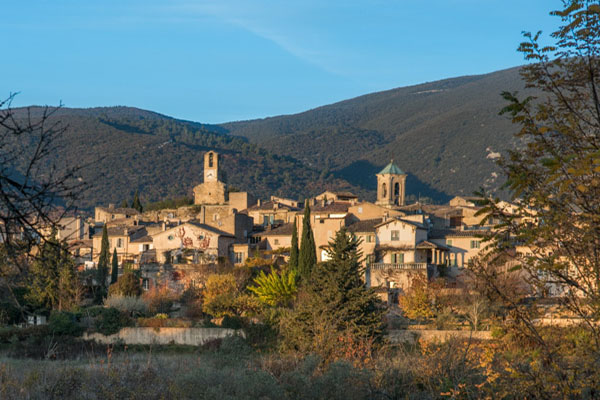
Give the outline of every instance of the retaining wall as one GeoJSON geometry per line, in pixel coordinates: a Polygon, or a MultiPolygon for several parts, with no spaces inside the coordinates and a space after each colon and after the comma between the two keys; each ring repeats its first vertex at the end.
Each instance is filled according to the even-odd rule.
{"type": "Polygon", "coordinates": [[[431,342],[445,342],[452,338],[466,339],[491,340],[492,338],[490,331],[468,331],[446,330],[394,330],[388,332],[388,338],[391,343],[405,343],[412,344],[416,343],[421,339],[431,342]]]}
{"type": "Polygon", "coordinates": [[[121,343],[132,345],[137,344],[173,344],[199,346],[212,340],[238,335],[244,337],[243,331],[239,330],[220,328],[186,328],[168,327],[158,328],[136,327],[127,327],[122,329],[117,333],[112,335],[106,336],[99,333],[85,333],[83,338],[87,340],[94,340],[102,344],[121,343]]]}

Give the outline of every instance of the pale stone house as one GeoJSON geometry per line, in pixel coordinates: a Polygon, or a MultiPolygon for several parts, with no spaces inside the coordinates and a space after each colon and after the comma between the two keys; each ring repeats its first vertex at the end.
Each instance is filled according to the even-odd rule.
{"type": "MultiPolygon", "coordinates": [[[[135,263],[140,253],[140,249],[139,245],[135,243],[135,240],[147,235],[146,227],[139,225],[126,226],[123,225],[119,226],[107,226],[107,230],[109,246],[109,252],[112,258],[113,252],[116,248],[119,264],[126,263],[135,263]]],[[[93,244],[92,260],[97,263],[99,259],[101,249],[102,233],[102,229],[98,229],[92,238],[93,244]]]]}
{"type": "Polygon", "coordinates": [[[235,242],[235,236],[205,224],[190,221],[152,235],[154,249],[156,253],[156,258],[159,263],[180,263],[186,261],[197,264],[215,262],[220,257],[229,257],[231,245],[235,242]]]}
{"type": "Polygon", "coordinates": [[[96,223],[100,223],[104,224],[116,220],[129,220],[133,221],[135,217],[139,217],[140,213],[136,210],[132,208],[115,208],[114,204],[111,204],[107,207],[95,207],[95,211],[94,220],[96,223]]]}
{"type": "Polygon", "coordinates": [[[269,225],[278,225],[292,222],[298,213],[302,212],[302,209],[289,204],[288,202],[280,202],[276,199],[265,202],[259,202],[244,211],[249,217],[253,218],[254,224],[265,227],[269,225]]]}
{"type": "Polygon", "coordinates": [[[264,242],[264,249],[268,251],[276,251],[282,249],[291,248],[291,240],[293,232],[293,223],[287,223],[273,229],[269,229],[259,234],[264,242]]]}

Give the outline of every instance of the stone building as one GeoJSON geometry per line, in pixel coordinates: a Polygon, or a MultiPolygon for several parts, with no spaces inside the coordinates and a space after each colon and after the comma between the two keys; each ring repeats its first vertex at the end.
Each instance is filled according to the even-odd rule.
{"type": "Polygon", "coordinates": [[[213,151],[208,151],[204,157],[204,182],[193,189],[194,197],[194,204],[199,205],[224,205],[227,200],[226,185],[220,181],[219,154],[213,151]]]}
{"type": "Polygon", "coordinates": [[[377,200],[376,204],[387,207],[402,206],[405,204],[405,185],[407,175],[392,161],[377,174],[377,200]]]}

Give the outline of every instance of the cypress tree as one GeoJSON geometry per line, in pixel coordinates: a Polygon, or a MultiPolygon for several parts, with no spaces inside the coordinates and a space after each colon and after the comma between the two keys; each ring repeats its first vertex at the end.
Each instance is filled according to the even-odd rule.
{"type": "Polygon", "coordinates": [[[118,278],[118,260],[116,247],[113,252],[112,258],[111,279],[111,284],[113,284],[117,282],[118,278]]]}
{"type": "Polygon", "coordinates": [[[132,208],[133,208],[140,212],[140,213],[143,212],[143,208],[139,198],[139,194],[138,190],[136,190],[132,204],[132,208]]]}
{"type": "Polygon", "coordinates": [[[301,279],[307,280],[310,276],[312,270],[317,261],[316,254],[316,248],[313,234],[310,222],[310,208],[307,200],[305,204],[302,233],[298,261],[298,269],[301,279]]]}
{"type": "Polygon", "coordinates": [[[109,249],[109,245],[107,227],[105,223],[103,229],[100,254],[97,269],[97,280],[100,287],[100,293],[97,294],[97,300],[106,295],[106,282],[108,274],[109,249]]]}
{"type": "Polygon", "coordinates": [[[294,271],[298,271],[298,262],[299,252],[298,243],[297,226],[296,219],[294,219],[292,236],[291,243],[291,247],[289,263],[288,263],[290,270],[294,271]]]}
{"type": "Polygon", "coordinates": [[[123,200],[123,202],[121,204],[121,208],[128,208],[129,206],[127,200],[123,200]]]}

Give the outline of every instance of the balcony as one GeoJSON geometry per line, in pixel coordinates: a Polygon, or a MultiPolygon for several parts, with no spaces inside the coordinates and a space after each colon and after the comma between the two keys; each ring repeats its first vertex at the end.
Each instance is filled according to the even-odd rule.
{"type": "Polygon", "coordinates": [[[386,270],[390,269],[397,270],[427,270],[428,265],[432,265],[433,264],[421,263],[373,263],[369,265],[369,269],[376,270],[386,270]]]}

